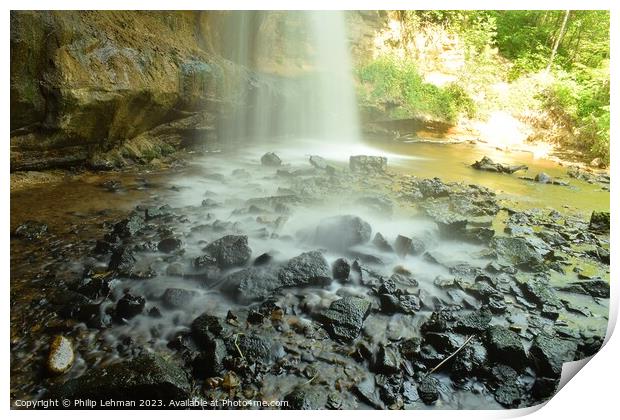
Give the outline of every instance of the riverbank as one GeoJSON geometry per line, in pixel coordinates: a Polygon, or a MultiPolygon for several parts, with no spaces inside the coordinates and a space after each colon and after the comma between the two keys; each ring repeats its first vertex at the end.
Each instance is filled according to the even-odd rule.
{"type": "MultiPolygon", "coordinates": [[[[598,350],[608,324],[609,240],[604,217],[596,216],[591,224],[591,211],[571,211],[560,204],[512,206],[501,193],[472,182],[452,182],[428,176],[423,162],[435,167],[434,175],[446,175],[432,155],[405,164],[386,147],[387,162],[372,158],[349,165],[346,152],[308,160],[312,148],[296,149],[277,144],[270,147],[283,161],[274,167],[260,163],[265,147],[247,148],[242,155],[225,151],[191,156],[184,163],[160,171],[143,168],[124,172],[84,173],[69,181],[12,190],[11,297],[12,399],[56,396],[112,399],[121,388],[124,400],[144,397],[144,392],[175,399],[286,400],[291,408],[481,408],[529,406],[552,396],[562,362],[589,356],[598,350]],[[71,341],[72,362],[62,373],[48,374],[49,344],[59,334],[71,341]],[[146,368],[160,373],[149,380],[133,376],[146,368]],[[450,362],[432,370],[456,351],[450,362]]],[[[463,164],[462,171],[485,182],[502,177],[531,188],[531,182],[513,175],[478,172],[463,164]]],[[[577,197],[585,187],[608,198],[609,193],[580,180],[575,189],[547,184],[534,184],[535,189],[563,189],[577,197]]]]}

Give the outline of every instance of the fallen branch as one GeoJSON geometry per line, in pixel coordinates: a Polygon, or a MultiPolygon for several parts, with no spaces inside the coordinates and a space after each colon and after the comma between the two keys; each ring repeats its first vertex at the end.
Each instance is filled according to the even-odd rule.
{"type": "Polygon", "coordinates": [[[242,352],[237,343],[237,338],[238,340],[239,335],[245,335],[242,333],[237,333],[239,334],[235,334],[234,344],[240,356],[244,361],[245,359],[245,357],[242,352]]]}
{"type": "Polygon", "coordinates": [[[428,372],[425,376],[426,377],[430,375],[438,369],[448,361],[462,350],[471,340],[474,336],[475,335],[470,335],[462,345],[445,359],[428,372]]]}

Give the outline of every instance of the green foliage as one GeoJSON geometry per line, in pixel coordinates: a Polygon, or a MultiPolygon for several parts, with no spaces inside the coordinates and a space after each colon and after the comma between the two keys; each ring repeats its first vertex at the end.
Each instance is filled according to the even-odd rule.
{"type": "Polygon", "coordinates": [[[392,112],[394,117],[403,117],[423,114],[433,118],[455,123],[461,112],[472,118],[475,114],[475,104],[467,94],[460,86],[452,84],[442,88],[425,82],[412,61],[399,59],[385,56],[378,59],[362,67],[358,72],[358,76],[363,85],[363,89],[360,95],[366,103],[383,103],[388,109],[392,105],[397,105],[392,112]]]}
{"type": "Polygon", "coordinates": [[[554,116],[562,121],[573,131],[576,142],[576,146],[587,152],[592,156],[598,156],[609,162],[610,98],[609,69],[609,61],[604,61],[599,68],[591,68],[584,66],[578,66],[572,72],[558,71],[555,75],[554,82],[540,94],[544,108],[550,111],[554,116]]]}

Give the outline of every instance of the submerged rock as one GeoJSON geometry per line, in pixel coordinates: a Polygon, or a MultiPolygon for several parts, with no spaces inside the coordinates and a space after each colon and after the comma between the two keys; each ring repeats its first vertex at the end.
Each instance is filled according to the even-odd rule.
{"type": "Polygon", "coordinates": [[[363,326],[365,319],[369,315],[371,306],[370,302],[362,298],[347,296],[332,303],[329,308],[320,314],[319,319],[322,324],[333,339],[342,342],[350,342],[357,338],[363,326]]]}
{"type": "Polygon", "coordinates": [[[203,250],[215,259],[219,268],[229,268],[246,264],[251,257],[252,252],[248,244],[248,237],[244,235],[227,235],[207,245],[203,250]]]}
{"type": "Polygon", "coordinates": [[[44,223],[33,221],[28,221],[16,227],[14,234],[18,237],[29,240],[33,240],[38,239],[45,235],[48,230],[48,226],[44,223]]]}
{"type": "Polygon", "coordinates": [[[83,376],[68,381],[50,391],[49,397],[54,398],[66,399],[72,401],[78,399],[129,401],[160,399],[167,400],[184,400],[190,397],[191,388],[185,372],[177,366],[154,354],[143,354],[133,359],[124,361],[105,367],[89,370],[83,376]]]}
{"type": "Polygon", "coordinates": [[[367,173],[384,172],[387,170],[387,157],[375,156],[357,155],[355,156],[350,156],[349,161],[349,166],[351,171],[356,172],[365,172],[367,173]]]}
{"type": "Polygon", "coordinates": [[[113,252],[108,265],[108,269],[116,271],[123,276],[129,276],[133,273],[135,264],[136,264],[136,259],[132,251],[124,247],[122,247],[117,249],[113,252]]]}
{"type": "Polygon", "coordinates": [[[282,267],[278,273],[278,278],[282,286],[291,287],[298,286],[317,285],[322,286],[331,283],[331,271],[328,262],[320,251],[310,251],[302,253],[298,256],[291,259],[282,267]]]}
{"type": "Polygon", "coordinates": [[[53,338],[50,346],[50,350],[47,361],[47,368],[50,373],[56,375],[64,373],[70,369],[73,363],[75,357],[72,343],[68,338],[59,335],[53,338]]]}
{"type": "Polygon", "coordinates": [[[278,273],[270,267],[249,267],[233,273],[226,276],[223,282],[223,290],[233,296],[241,303],[247,303],[264,299],[270,296],[279,289],[285,286],[278,276],[278,273]]]}
{"type": "Polygon", "coordinates": [[[283,163],[282,162],[279,156],[272,152],[266,152],[261,158],[261,164],[265,166],[279,166],[283,163]]]}
{"type": "Polygon", "coordinates": [[[182,244],[181,240],[177,238],[166,238],[164,239],[158,243],[158,249],[160,252],[167,253],[171,253],[181,248],[182,244]]]}
{"type": "Polygon", "coordinates": [[[370,239],[372,228],[367,222],[357,216],[347,215],[335,216],[322,220],[316,228],[314,240],[315,244],[323,246],[335,251],[345,251],[353,246],[367,243],[370,239]]]}
{"type": "Polygon", "coordinates": [[[168,308],[173,309],[184,308],[198,295],[197,291],[178,288],[167,288],[162,296],[163,305],[168,308]]]}

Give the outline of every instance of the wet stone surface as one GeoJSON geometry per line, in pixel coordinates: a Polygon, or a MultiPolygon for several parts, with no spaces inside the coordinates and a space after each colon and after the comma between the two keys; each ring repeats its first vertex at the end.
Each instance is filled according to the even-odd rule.
{"type": "MultiPolygon", "coordinates": [[[[486,187],[392,174],[385,158],[361,155],[338,163],[315,156],[297,159],[287,153],[258,151],[250,160],[233,155],[200,157],[179,172],[147,180],[113,173],[92,183],[91,197],[104,196],[98,207],[86,206],[89,202],[78,196],[61,211],[58,205],[35,221],[31,212],[11,219],[11,398],[121,398],[284,400],[290,409],[344,409],[507,408],[531,406],[552,397],[564,362],[594,354],[602,343],[608,319],[609,265],[608,218],[603,214],[576,215],[559,209],[515,209],[486,187]],[[109,200],[120,200],[111,212],[109,200]]],[[[483,161],[494,176],[509,177],[514,167],[483,161]]]]}

